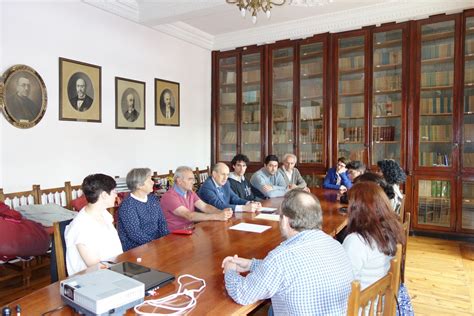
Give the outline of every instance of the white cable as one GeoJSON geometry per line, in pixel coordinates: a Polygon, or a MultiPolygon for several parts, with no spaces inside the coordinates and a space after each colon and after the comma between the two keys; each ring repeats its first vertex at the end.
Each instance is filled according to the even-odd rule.
{"type": "Polygon", "coordinates": [[[167,296],[160,299],[150,300],[145,301],[135,306],[134,309],[135,313],[139,315],[180,315],[189,310],[195,307],[197,300],[194,294],[199,294],[206,286],[205,280],[196,277],[188,274],[185,274],[178,277],[178,281],[179,287],[177,292],[173,294],[167,296]],[[183,283],[181,283],[181,279],[187,277],[195,280],[185,285],[189,285],[197,282],[201,282],[202,284],[198,289],[192,290],[185,289],[183,283]],[[190,301],[185,305],[181,307],[178,305],[172,305],[168,303],[183,295],[189,297],[190,301]],[[139,309],[145,306],[149,306],[162,309],[171,311],[171,313],[154,313],[144,312],[139,309]]]}

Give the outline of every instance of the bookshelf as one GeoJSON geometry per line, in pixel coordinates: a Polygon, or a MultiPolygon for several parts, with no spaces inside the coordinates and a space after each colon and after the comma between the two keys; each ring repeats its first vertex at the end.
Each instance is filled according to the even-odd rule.
{"type": "Polygon", "coordinates": [[[300,163],[313,163],[322,164],[325,153],[324,138],[324,108],[325,108],[323,95],[324,87],[324,78],[323,74],[324,64],[324,50],[325,52],[324,42],[307,43],[300,46],[299,61],[300,59],[299,80],[300,84],[299,99],[299,151],[300,163]]]}
{"type": "Polygon", "coordinates": [[[337,127],[336,136],[337,145],[336,146],[337,157],[343,156],[351,160],[359,160],[367,162],[365,157],[366,147],[365,125],[366,125],[365,99],[366,83],[366,46],[367,31],[348,32],[336,39],[337,64],[336,69],[337,78],[336,85],[337,88],[335,100],[337,100],[336,109],[335,123],[337,127]]]}
{"type": "Polygon", "coordinates": [[[403,49],[406,39],[406,29],[402,27],[386,29],[382,28],[372,33],[372,52],[373,56],[372,73],[371,140],[372,146],[370,164],[374,167],[378,161],[385,159],[394,159],[403,166],[404,162],[401,155],[404,152],[402,148],[402,141],[405,136],[403,126],[404,113],[403,94],[404,64],[405,58],[403,49]]]}

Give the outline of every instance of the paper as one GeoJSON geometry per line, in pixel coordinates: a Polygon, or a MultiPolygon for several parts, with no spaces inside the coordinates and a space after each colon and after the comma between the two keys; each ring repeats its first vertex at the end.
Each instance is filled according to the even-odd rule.
{"type": "Polygon", "coordinates": [[[265,207],[261,207],[259,210],[259,212],[264,213],[274,213],[277,209],[278,208],[265,207]]]}
{"type": "Polygon", "coordinates": [[[228,229],[244,231],[250,232],[261,233],[270,228],[271,228],[271,226],[261,225],[245,223],[240,223],[238,224],[233,226],[228,229]]]}
{"type": "Polygon", "coordinates": [[[275,214],[265,214],[261,213],[254,218],[258,219],[261,219],[275,221],[279,221],[280,217],[279,215],[275,214]]]}

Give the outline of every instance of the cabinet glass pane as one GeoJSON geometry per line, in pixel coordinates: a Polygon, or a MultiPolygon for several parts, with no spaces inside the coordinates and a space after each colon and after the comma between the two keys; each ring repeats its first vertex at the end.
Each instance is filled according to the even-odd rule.
{"type": "Polygon", "coordinates": [[[294,133],[293,128],[294,124],[293,119],[293,78],[294,66],[293,59],[294,53],[293,48],[278,49],[273,51],[273,63],[272,67],[273,71],[272,100],[273,100],[272,109],[272,145],[273,151],[272,153],[282,158],[285,153],[293,153],[294,133]]]}
{"type": "Polygon", "coordinates": [[[365,102],[364,95],[365,88],[364,79],[365,64],[364,63],[364,36],[339,39],[338,74],[338,133],[337,137],[338,143],[338,156],[348,158],[351,160],[359,160],[363,161],[365,137],[364,132],[364,121],[365,113],[364,106],[365,102]]]}
{"type": "Polygon", "coordinates": [[[462,188],[463,193],[462,200],[462,216],[461,214],[462,222],[462,229],[469,229],[474,230],[474,181],[463,181],[462,188]]]}
{"type": "Polygon", "coordinates": [[[419,126],[419,165],[429,167],[444,167],[452,165],[453,136],[453,89],[454,67],[454,34],[455,22],[451,21],[422,25],[421,46],[421,85],[419,111],[420,115],[419,126]]]}
{"type": "Polygon", "coordinates": [[[237,131],[236,112],[237,106],[236,101],[237,91],[236,78],[237,74],[236,63],[236,57],[220,58],[219,65],[219,108],[218,133],[219,137],[218,142],[218,161],[230,161],[237,152],[237,131]]]}
{"type": "Polygon", "coordinates": [[[444,180],[418,180],[418,224],[424,224],[448,227],[450,226],[451,201],[451,182],[444,180]]]}
{"type": "Polygon", "coordinates": [[[474,168],[474,17],[470,17],[466,19],[465,42],[465,46],[464,87],[464,96],[463,137],[463,152],[462,150],[463,167],[474,168]]]}
{"type": "Polygon", "coordinates": [[[242,56],[242,123],[241,127],[242,139],[242,152],[252,161],[261,161],[261,102],[260,98],[261,94],[261,53],[256,53],[242,56]]]}
{"type": "Polygon", "coordinates": [[[323,43],[313,43],[315,44],[303,45],[300,49],[300,131],[299,144],[300,152],[299,154],[301,163],[322,163],[324,155],[323,134],[324,127],[323,120],[324,113],[323,94],[323,43]]]}
{"type": "Polygon", "coordinates": [[[373,57],[373,77],[372,136],[372,155],[371,160],[372,164],[384,159],[394,159],[400,163],[402,131],[401,132],[402,123],[402,48],[402,30],[394,30],[392,31],[375,33],[373,39],[374,46],[373,57]]]}

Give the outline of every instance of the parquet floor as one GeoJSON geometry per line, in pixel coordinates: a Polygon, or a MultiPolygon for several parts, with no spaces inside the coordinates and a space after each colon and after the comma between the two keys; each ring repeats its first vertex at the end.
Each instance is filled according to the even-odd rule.
{"type": "MultiPolygon", "coordinates": [[[[474,315],[474,261],[467,258],[474,259],[474,246],[460,248],[467,243],[424,237],[409,237],[407,256],[406,282],[416,315],[460,315],[474,315]]],[[[7,283],[0,283],[0,307],[15,299],[23,296],[34,290],[49,284],[49,268],[36,270],[31,281],[31,288],[21,288],[21,280],[14,281],[12,280],[7,283]]],[[[266,315],[268,304],[264,304],[260,309],[255,311],[252,315],[266,315]]]]}

